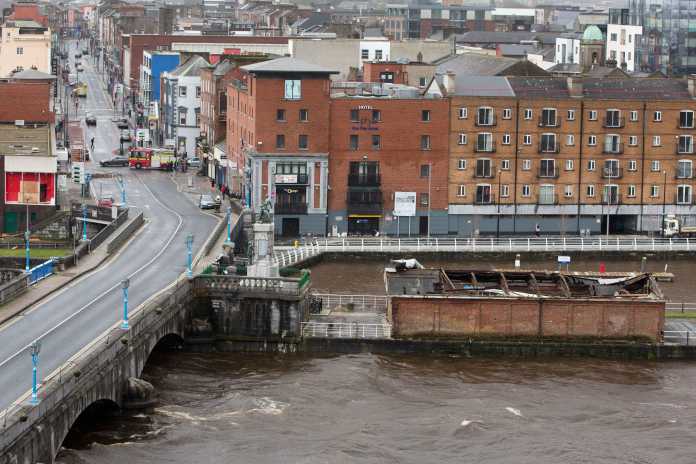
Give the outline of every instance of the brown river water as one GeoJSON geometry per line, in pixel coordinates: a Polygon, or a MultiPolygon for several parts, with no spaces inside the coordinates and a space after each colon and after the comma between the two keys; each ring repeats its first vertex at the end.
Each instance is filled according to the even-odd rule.
{"type": "MultiPolygon", "coordinates": [[[[638,362],[568,359],[526,359],[359,355],[323,356],[211,353],[155,352],[149,360],[143,377],[155,385],[161,400],[155,409],[102,417],[80,424],[80,430],[67,441],[58,461],[64,463],[376,463],[504,463],[525,464],[592,463],[694,464],[696,455],[696,364],[684,362],[638,362]]],[[[349,264],[323,263],[313,267],[313,286],[330,292],[382,293],[382,262],[356,260],[349,264]]],[[[674,284],[660,284],[673,300],[696,301],[696,273],[690,260],[668,262],[677,279],[674,284]]],[[[511,262],[428,262],[423,264],[462,268],[513,267],[511,262]]],[[[639,270],[640,258],[634,260],[606,262],[607,270],[639,270]]],[[[571,270],[598,269],[599,260],[574,261],[571,270]]],[[[523,262],[524,268],[547,269],[554,264],[523,262]]],[[[648,260],[649,270],[663,270],[665,261],[648,260]]]]}

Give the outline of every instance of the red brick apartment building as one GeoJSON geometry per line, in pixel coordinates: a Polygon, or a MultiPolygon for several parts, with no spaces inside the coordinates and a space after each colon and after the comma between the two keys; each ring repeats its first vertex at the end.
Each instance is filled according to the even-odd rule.
{"type": "Polygon", "coordinates": [[[329,77],[333,71],[290,58],[282,58],[242,67],[243,77],[228,87],[227,155],[239,168],[237,177],[241,182],[231,180],[232,190],[243,194],[255,210],[268,198],[275,204],[276,233],[283,235],[339,233],[373,234],[377,233],[442,233],[447,230],[448,101],[440,98],[423,98],[417,89],[401,85],[350,83],[332,89],[329,77]],[[397,201],[405,206],[408,216],[398,219],[393,214],[397,201]]]}

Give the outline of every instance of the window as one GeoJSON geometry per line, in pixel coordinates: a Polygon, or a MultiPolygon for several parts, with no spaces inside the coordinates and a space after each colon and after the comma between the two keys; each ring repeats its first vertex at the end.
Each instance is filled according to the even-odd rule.
{"type": "Polygon", "coordinates": [[[617,41],[617,33],[611,33],[610,37],[610,41],[615,42],[617,41]]]}
{"type": "Polygon", "coordinates": [[[279,122],[285,122],[286,120],[286,113],[284,109],[277,109],[276,120],[279,122]]]}
{"type": "Polygon", "coordinates": [[[460,107],[458,111],[458,115],[459,119],[466,119],[468,116],[468,112],[467,108],[463,107],[460,107]]]}
{"type": "Polygon", "coordinates": [[[557,125],[556,108],[544,108],[541,112],[541,118],[540,116],[539,126],[546,127],[554,127],[557,125]]]}
{"type": "Polygon", "coordinates": [[[509,192],[510,190],[509,185],[505,184],[504,184],[500,186],[501,188],[500,196],[505,198],[509,197],[509,192]]]}
{"type": "Polygon", "coordinates": [[[524,112],[524,119],[527,120],[531,120],[532,118],[533,112],[532,114],[532,109],[525,109],[524,112]]]}
{"type": "Polygon", "coordinates": [[[379,110],[372,110],[372,122],[380,122],[381,120],[381,111],[379,110]]]}
{"type": "Polygon", "coordinates": [[[23,47],[17,47],[16,52],[17,55],[23,55],[23,47]]]}
{"type": "Polygon", "coordinates": [[[634,185],[628,185],[627,192],[627,196],[632,198],[636,196],[636,186],[634,185]]]}
{"type": "Polygon", "coordinates": [[[567,120],[570,121],[574,121],[575,119],[575,110],[573,109],[569,109],[567,112],[567,120]]]}
{"type": "Polygon", "coordinates": [[[505,145],[509,145],[511,142],[511,138],[510,134],[504,134],[502,139],[502,143],[505,145]]]}
{"type": "Polygon", "coordinates": [[[510,168],[510,160],[506,159],[505,159],[501,161],[501,170],[509,170],[510,168]]]}
{"type": "Polygon", "coordinates": [[[596,121],[597,119],[597,111],[595,110],[590,110],[588,114],[588,119],[591,121],[596,121]]]}
{"type": "Polygon", "coordinates": [[[284,149],[285,147],[285,137],[283,134],[280,134],[276,135],[276,148],[279,149],[284,149]]]}
{"type": "Polygon", "coordinates": [[[651,171],[654,172],[659,172],[660,170],[660,161],[658,160],[652,160],[651,163],[651,171]]]}
{"type": "Polygon", "coordinates": [[[661,137],[656,135],[657,136],[653,136],[653,146],[657,146],[656,147],[661,145],[661,137]]]}
{"type": "Polygon", "coordinates": [[[628,163],[628,171],[637,171],[637,161],[635,160],[629,160],[628,163]]]}
{"type": "Polygon", "coordinates": [[[588,145],[593,146],[595,146],[597,142],[597,139],[595,135],[590,135],[588,138],[588,145]]]}
{"type": "Polygon", "coordinates": [[[295,79],[286,79],[284,83],[285,83],[285,87],[284,98],[290,100],[297,100],[301,98],[301,80],[295,79]]]}
{"type": "Polygon", "coordinates": [[[195,123],[196,127],[200,127],[201,125],[200,112],[200,108],[196,108],[194,109],[195,119],[195,123]]]}
{"type": "Polygon", "coordinates": [[[427,207],[429,204],[429,194],[427,193],[420,193],[420,202],[421,206],[427,207]]]}
{"type": "Polygon", "coordinates": [[[622,122],[621,114],[620,110],[612,109],[608,109],[606,112],[605,127],[612,128],[617,128],[623,126],[622,122]]]}
{"type": "Polygon", "coordinates": [[[298,136],[298,149],[304,150],[308,149],[308,135],[304,135],[302,134],[298,136]]]}
{"type": "Polygon", "coordinates": [[[349,145],[350,149],[354,151],[359,149],[359,136],[355,134],[351,134],[349,138],[349,145]]]}
{"type": "Polygon", "coordinates": [[[375,50],[375,60],[378,61],[382,60],[383,55],[382,50],[375,50]]]}
{"type": "Polygon", "coordinates": [[[632,146],[637,146],[638,142],[638,140],[637,136],[629,136],[629,145],[632,146]]]}
{"type": "Polygon", "coordinates": [[[650,192],[650,196],[653,198],[655,198],[659,197],[659,186],[657,185],[652,185],[651,188],[650,192]]]}
{"type": "Polygon", "coordinates": [[[634,122],[638,121],[638,111],[632,110],[634,111],[630,111],[630,121],[634,122]]]}
{"type": "Polygon", "coordinates": [[[572,135],[567,135],[567,139],[566,144],[568,146],[573,146],[574,144],[574,135],[570,134],[572,135]]]}
{"type": "Polygon", "coordinates": [[[660,111],[655,111],[653,116],[653,120],[656,122],[661,122],[662,120],[662,112],[660,111]]]}
{"type": "Polygon", "coordinates": [[[420,146],[422,150],[430,150],[431,148],[431,140],[429,135],[421,135],[420,146]]]}
{"type": "Polygon", "coordinates": [[[539,167],[539,178],[553,178],[557,176],[555,160],[551,159],[541,159],[539,167]]]}
{"type": "Polygon", "coordinates": [[[185,108],[180,108],[179,111],[179,124],[182,125],[186,125],[187,113],[187,109],[185,108]]]}
{"type": "Polygon", "coordinates": [[[479,133],[477,135],[476,152],[494,152],[494,146],[492,137],[492,133],[479,133]]]}
{"type": "Polygon", "coordinates": [[[682,154],[686,153],[690,154],[694,152],[693,147],[693,136],[689,135],[680,135],[678,138],[678,153],[682,154]]]}
{"type": "Polygon", "coordinates": [[[476,196],[474,200],[476,204],[490,204],[493,200],[491,192],[491,186],[486,184],[481,184],[476,186],[476,196]]]}
{"type": "Polygon", "coordinates": [[[621,177],[621,172],[618,160],[605,160],[602,174],[604,178],[608,178],[615,179],[621,177]]]}
{"type": "Polygon", "coordinates": [[[489,107],[480,107],[477,111],[477,119],[476,124],[480,126],[490,126],[494,124],[494,115],[493,108],[489,107]]]}
{"type": "Polygon", "coordinates": [[[425,87],[427,85],[427,81],[426,77],[420,77],[419,80],[419,86],[421,87],[425,87]]]}
{"type": "Polygon", "coordinates": [[[690,110],[681,110],[679,118],[679,128],[694,128],[694,112],[690,110]]]}
{"type": "Polygon", "coordinates": [[[619,204],[619,185],[605,185],[603,189],[603,203],[608,204],[619,204]]]}
{"type": "Polygon", "coordinates": [[[200,86],[196,86],[196,98],[200,98],[201,94],[201,88],[200,86]]]}
{"type": "Polygon", "coordinates": [[[676,177],[679,179],[690,179],[693,177],[692,164],[691,160],[679,160],[677,164],[677,170],[676,177]]]}
{"type": "Polygon", "coordinates": [[[428,178],[430,175],[430,165],[428,164],[422,164],[424,165],[420,165],[420,177],[423,178],[428,178]]]}
{"type": "Polygon", "coordinates": [[[556,138],[555,134],[542,134],[540,140],[539,151],[545,153],[556,153],[556,138]]]}
{"type": "Polygon", "coordinates": [[[565,169],[566,171],[570,171],[574,170],[574,160],[570,159],[565,161],[565,169]]]}
{"type": "Polygon", "coordinates": [[[538,204],[547,205],[554,204],[556,203],[555,196],[555,189],[554,185],[545,184],[547,185],[540,185],[538,192],[538,204]]]}
{"type": "Polygon", "coordinates": [[[596,167],[596,161],[594,160],[588,160],[587,166],[587,170],[590,171],[595,171],[596,167]]]}
{"type": "Polygon", "coordinates": [[[369,50],[367,49],[362,49],[361,52],[361,58],[362,60],[366,60],[369,59],[369,50]]]}
{"type": "Polygon", "coordinates": [[[463,145],[467,144],[467,135],[462,133],[459,134],[458,143],[459,145],[463,145]]]}
{"type": "Polygon", "coordinates": [[[604,152],[607,153],[613,154],[622,152],[622,149],[620,141],[620,136],[615,134],[608,134],[605,136],[604,147],[604,152]]]}
{"type": "Polygon", "coordinates": [[[691,190],[692,190],[690,185],[677,185],[677,204],[691,204],[691,190]]]}
{"type": "Polygon", "coordinates": [[[565,185],[564,188],[564,196],[567,197],[572,197],[573,195],[573,186],[571,185],[565,185]]]}
{"type": "Polygon", "coordinates": [[[307,122],[309,119],[309,114],[307,109],[300,109],[299,112],[299,121],[302,122],[307,122]]]}
{"type": "Polygon", "coordinates": [[[462,184],[461,183],[458,187],[457,197],[465,197],[466,195],[466,186],[462,184]]]}
{"type": "Polygon", "coordinates": [[[595,195],[595,189],[594,185],[587,185],[586,190],[586,196],[589,197],[594,197],[595,195]]]}
{"type": "Polygon", "coordinates": [[[511,119],[512,115],[512,113],[510,108],[505,108],[503,111],[503,119],[511,119]]]}
{"type": "Polygon", "coordinates": [[[523,137],[523,144],[526,145],[531,145],[531,135],[529,134],[525,134],[523,137]]]}
{"type": "Polygon", "coordinates": [[[489,178],[493,177],[493,169],[492,160],[488,159],[476,159],[476,166],[474,176],[482,178],[489,178]]]}
{"type": "Polygon", "coordinates": [[[381,148],[381,136],[379,135],[372,135],[371,138],[371,146],[373,150],[380,150],[381,148]]]}
{"type": "Polygon", "coordinates": [[[458,162],[458,170],[466,170],[467,166],[467,160],[465,159],[459,159],[458,162]]]}
{"type": "Polygon", "coordinates": [[[522,197],[530,197],[531,195],[531,187],[529,184],[525,184],[523,185],[522,186],[522,197]]]}
{"type": "Polygon", "coordinates": [[[350,112],[350,118],[351,122],[359,122],[359,110],[355,109],[351,109],[350,112]]]}
{"type": "Polygon", "coordinates": [[[523,160],[522,161],[522,170],[527,170],[525,171],[531,170],[531,160],[527,159],[523,160]]]}
{"type": "Polygon", "coordinates": [[[187,94],[187,87],[185,86],[179,86],[179,96],[181,97],[185,97],[187,94]]]}
{"type": "Polygon", "coordinates": [[[421,120],[424,122],[429,122],[431,119],[431,111],[429,110],[422,110],[421,115],[421,120]]]}

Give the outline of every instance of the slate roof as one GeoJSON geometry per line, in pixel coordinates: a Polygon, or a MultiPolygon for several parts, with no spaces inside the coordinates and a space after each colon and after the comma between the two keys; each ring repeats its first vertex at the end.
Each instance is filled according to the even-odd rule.
{"type": "Polygon", "coordinates": [[[338,74],[338,71],[332,70],[327,68],[290,57],[284,57],[243,66],[242,69],[251,73],[281,73],[285,72],[304,73],[333,74],[338,74]]]}
{"type": "Polygon", "coordinates": [[[487,31],[472,31],[462,34],[458,34],[454,37],[457,43],[484,44],[519,44],[521,41],[536,40],[540,41],[543,45],[555,45],[555,39],[561,34],[550,32],[538,32],[516,31],[509,32],[487,31]]]}
{"type": "Polygon", "coordinates": [[[55,76],[33,69],[27,69],[25,70],[14,73],[11,77],[14,79],[23,80],[55,80],[56,78],[55,76]]]}
{"type": "Polygon", "coordinates": [[[199,76],[201,68],[209,66],[209,63],[205,59],[198,55],[195,55],[190,58],[172,71],[167,74],[171,77],[192,77],[199,76]]]}
{"type": "MultiPolygon", "coordinates": [[[[579,79],[583,90],[583,97],[594,99],[627,100],[693,100],[689,93],[686,80],[679,79],[640,78],[612,79],[587,77],[579,79]]],[[[569,98],[567,78],[559,77],[509,77],[507,79],[518,98],[569,98]]]]}
{"type": "Polygon", "coordinates": [[[492,76],[501,73],[506,69],[517,63],[518,59],[486,55],[475,53],[461,53],[463,54],[453,55],[437,62],[436,72],[444,73],[448,71],[454,72],[458,75],[487,75],[492,76]]]}
{"type": "MultiPolygon", "coordinates": [[[[466,79],[459,79],[455,78],[455,95],[464,96],[483,96],[506,97],[514,97],[515,95],[508,81],[505,77],[495,76],[467,76],[466,79]]],[[[440,83],[441,81],[441,76],[438,76],[440,83]]]]}
{"type": "Polygon", "coordinates": [[[499,45],[500,55],[507,57],[515,57],[513,56],[524,57],[528,53],[535,53],[540,50],[535,45],[527,44],[503,44],[499,45]]]}
{"type": "Polygon", "coordinates": [[[507,79],[518,98],[569,98],[567,86],[567,82],[565,78],[542,77],[511,77],[507,79]]]}

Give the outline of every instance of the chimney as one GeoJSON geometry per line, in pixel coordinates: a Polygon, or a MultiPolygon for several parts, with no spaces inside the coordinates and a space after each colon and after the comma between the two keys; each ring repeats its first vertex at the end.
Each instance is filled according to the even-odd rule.
{"type": "Polygon", "coordinates": [[[443,76],[443,85],[445,89],[448,94],[454,94],[455,90],[455,81],[456,75],[452,70],[447,70],[443,76]]]}
{"type": "Polygon", "coordinates": [[[578,98],[583,96],[583,85],[581,79],[577,77],[567,77],[567,84],[568,90],[570,97],[578,98]]]}
{"type": "Polygon", "coordinates": [[[688,91],[690,95],[692,98],[696,97],[696,74],[691,74],[687,76],[688,91]]]}

